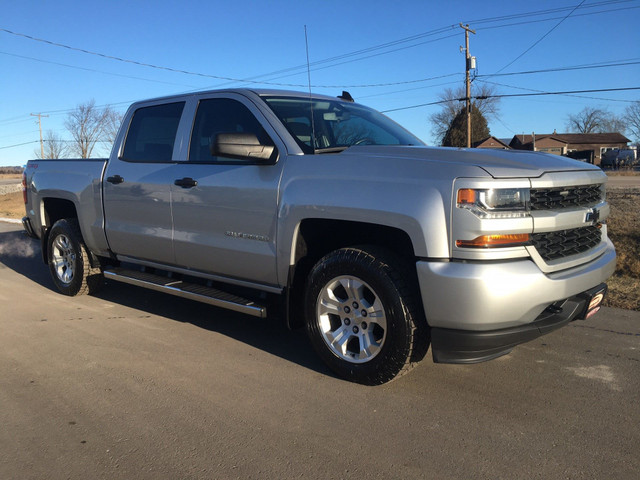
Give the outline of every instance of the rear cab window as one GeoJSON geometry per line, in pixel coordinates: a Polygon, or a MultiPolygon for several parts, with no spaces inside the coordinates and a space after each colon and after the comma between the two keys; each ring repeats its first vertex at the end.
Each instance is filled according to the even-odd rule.
{"type": "Polygon", "coordinates": [[[132,162],[143,162],[152,163],[172,161],[174,146],[177,132],[185,102],[176,102],[159,105],[139,108],[134,114],[128,129],[121,160],[132,162]]]}

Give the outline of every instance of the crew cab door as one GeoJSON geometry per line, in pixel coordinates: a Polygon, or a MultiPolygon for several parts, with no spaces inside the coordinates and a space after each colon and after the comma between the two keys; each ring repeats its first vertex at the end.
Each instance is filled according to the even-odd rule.
{"type": "Polygon", "coordinates": [[[176,166],[173,162],[174,150],[178,151],[180,142],[175,142],[185,101],[170,103],[147,104],[134,110],[133,115],[125,117],[130,119],[123,148],[113,152],[104,175],[103,186],[105,229],[110,249],[120,257],[124,256],[136,259],[168,264],[174,264],[173,239],[173,228],[171,210],[171,186],[178,175],[176,166]]]}
{"type": "Polygon", "coordinates": [[[283,162],[277,162],[277,155],[285,150],[274,131],[253,103],[241,95],[226,92],[226,94],[211,94],[198,98],[186,162],[180,164],[171,186],[175,253],[176,263],[180,266],[212,274],[265,284],[277,285],[276,262],[276,250],[278,191],[283,162]],[[232,158],[212,155],[212,146],[217,134],[252,133],[263,143],[274,146],[274,153],[268,161],[249,158],[232,158]]]}

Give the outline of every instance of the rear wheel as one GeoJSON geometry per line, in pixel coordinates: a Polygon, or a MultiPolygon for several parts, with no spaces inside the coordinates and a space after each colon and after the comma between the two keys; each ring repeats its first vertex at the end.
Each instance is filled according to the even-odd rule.
{"type": "Polygon", "coordinates": [[[418,297],[417,287],[407,263],[389,251],[375,247],[337,249],[320,260],[311,271],[308,281],[305,301],[306,305],[307,331],[314,348],[333,371],[343,378],[362,384],[373,385],[385,383],[408,370],[418,350],[425,350],[428,345],[428,334],[418,297]]]}
{"type": "Polygon", "coordinates": [[[49,232],[48,251],[48,262],[53,281],[60,292],[66,295],[72,296],[97,292],[103,284],[103,277],[101,268],[91,266],[87,248],[84,244],[77,220],[73,219],[63,219],[56,222],[49,232]]]}

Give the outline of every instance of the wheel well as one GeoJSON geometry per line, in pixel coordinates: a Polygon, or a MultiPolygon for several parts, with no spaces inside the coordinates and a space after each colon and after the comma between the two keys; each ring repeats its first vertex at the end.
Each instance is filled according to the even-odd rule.
{"type": "Polygon", "coordinates": [[[43,201],[44,225],[49,228],[57,221],[64,218],[78,218],[77,211],[74,203],[68,200],[53,198],[45,198],[43,201]]]}
{"type": "Polygon", "coordinates": [[[336,220],[308,219],[301,223],[295,251],[295,263],[305,256],[310,256],[317,260],[324,255],[336,249],[352,246],[365,244],[382,246],[394,252],[398,255],[406,257],[414,257],[413,246],[409,237],[404,231],[396,228],[368,223],[336,220]]]}
{"type": "Polygon", "coordinates": [[[289,306],[288,323],[291,328],[301,327],[303,323],[302,304],[306,279],[309,273],[318,260],[329,252],[342,248],[359,245],[374,245],[383,247],[412,262],[415,256],[412,242],[407,233],[397,228],[360,222],[318,219],[308,219],[302,221],[295,244],[294,263],[290,270],[289,287],[289,306]]]}
{"type": "Polygon", "coordinates": [[[50,198],[45,198],[42,202],[42,213],[41,217],[42,221],[42,233],[40,238],[41,242],[42,259],[45,264],[48,263],[48,244],[49,230],[58,220],[68,218],[78,218],[76,207],[73,202],[64,199],[50,198]]]}

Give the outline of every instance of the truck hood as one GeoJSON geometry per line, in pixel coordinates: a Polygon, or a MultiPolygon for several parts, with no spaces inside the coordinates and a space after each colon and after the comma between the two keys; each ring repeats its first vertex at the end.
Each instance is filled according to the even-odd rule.
{"type": "Polygon", "coordinates": [[[474,149],[412,146],[355,146],[349,148],[340,154],[348,156],[352,155],[374,157],[387,157],[391,159],[411,159],[442,163],[454,164],[479,167],[495,178],[509,178],[524,177],[535,178],[550,172],[561,172],[583,170],[601,170],[596,166],[557,155],[519,150],[474,149]]]}

